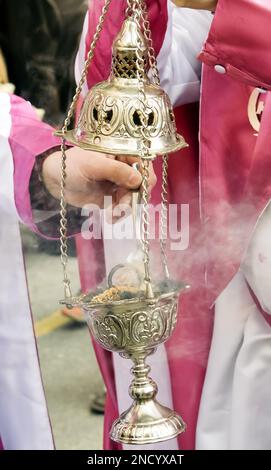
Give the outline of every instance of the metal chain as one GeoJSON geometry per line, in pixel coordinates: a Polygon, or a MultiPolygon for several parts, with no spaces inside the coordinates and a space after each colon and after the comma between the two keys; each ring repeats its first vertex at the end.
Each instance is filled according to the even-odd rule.
{"type": "Polygon", "coordinates": [[[142,18],[142,27],[144,36],[147,42],[148,48],[148,55],[149,65],[153,78],[154,82],[156,85],[160,85],[160,79],[157,61],[154,48],[153,46],[153,42],[151,32],[150,23],[148,17],[148,13],[147,9],[146,2],[145,0],[141,0],[142,10],[143,13],[142,18]]]}
{"type": "Polygon", "coordinates": [[[127,0],[127,4],[126,15],[131,16],[135,19],[145,38],[148,48],[148,57],[149,65],[153,78],[155,84],[160,85],[160,80],[158,66],[152,39],[151,32],[150,23],[148,17],[148,13],[147,9],[146,0],[127,0]]]}
{"type": "Polygon", "coordinates": [[[133,12],[133,4],[134,0],[127,0],[127,6],[126,10],[125,15],[126,18],[130,16],[132,16],[133,12]]]}
{"type": "Polygon", "coordinates": [[[66,162],[67,158],[66,153],[66,148],[65,135],[75,112],[77,103],[87,76],[88,70],[94,55],[95,48],[100,36],[105,19],[112,0],[106,0],[96,28],[84,66],[83,71],[74,96],[62,128],[62,135],[63,135],[61,147],[62,156],[61,163],[61,183],[60,206],[60,240],[61,262],[63,269],[63,273],[64,295],[67,300],[72,297],[71,287],[71,283],[67,272],[68,256],[67,233],[67,226],[68,222],[67,217],[67,204],[65,199],[66,177],[67,176],[66,169],[66,162]]]}
{"type": "MultiPolygon", "coordinates": [[[[146,99],[144,78],[145,70],[144,58],[141,50],[139,49],[136,53],[136,63],[137,69],[138,91],[139,111],[141,121],[140,132],[142,137],[141,146],[142,176],[142,238],[143,258],[145,274],[146,294],[146,298],[153,298],[154,296],[151,282],[150,269],[150,244],[149,240],[150,236],[150,225],[149,202],[149,165],[150,151],[149,153],[150,140],[147,129],[148,127],[147,99],[146,99]]],[[[143,17],[143,13],[141,0],[134,0],[132,4],[133,18],[141,29],[140,23],[143,17]]]]}
{"type": "Polygon", "coordinates": [[[168,160],[169,158],[167,154],[162,157],[162,192],[161,197],[162,201],[161,208],[161,225],[160,242],[160,246],[162,262],[165,276],[168,280],[170,278],[168,266],[167,249],[168,222],[168,160]]]}
{"type": "Polygon", "coordinates": [[[150,245],[149,241],[150,233],[150,225],[149,202],[149,193],[148,189],[149,185],[149,161],[142,156],[142,240],[143,258],[145,274],[146,292],[148,298],[153,298],[154,296],[151,283],[150,270],[150,245]]]}
{"type": "MultiPolygon", "coordinates": [[[[161,199],[162,199],[161,216],[160,250],[164,273],[167,279],[170,277],[168,268],[167,247],[167,235],[168,213],[168,155],[164,155],[162,158],[163,163],[162,176],[162,184],[161,199]]],[[[133,2],[140,4],[140,9],[137,5],[138,17],[142,19],[142,29],[148,48],[148,56],[150,69],[153,77],[154,83],[159,86],[160,84],[160,79],[158,67],[152,40],[151,31],[147,8],[145,0],[140,0],[133,2]]],[[[144,209],[143,211],[143,218],[144,216],[144,209]]],[[[138,24],[140,26],[139,21],[138,24]]],[[[144,61],[143,66],[144,68],[144,61]]]]}
{"type": "MultiPolygon", "coordinates": [[[[162,158],[163,163],[162,176],[162,190],[161,197],[162,201],[161,218],[160,248],[162,261],[165,275],[167,279],[170,277],[169,274],[167,254],[166,250],[167,248],[167,234],[168,212],[168,155],[164,155],[162,158]]],[[[155,84],[159,86],[160,84],[160,79],[157,61],[154,49],[153,44],[151,33],[150,23],[148,17],[148,13],[145,0],[141,0],[142,4],[143,16],[143,33],[146,40],[148,44],[148,56],[150,69],[152,73],[153,79],[155,84]]]]}

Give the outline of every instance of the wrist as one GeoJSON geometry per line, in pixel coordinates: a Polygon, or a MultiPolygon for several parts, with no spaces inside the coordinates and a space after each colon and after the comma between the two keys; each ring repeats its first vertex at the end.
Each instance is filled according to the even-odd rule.
{"type": "Polygon", "coordinates": [[[42,182],[47,191],[51,194],[54,198],[59,199],[60,195],[60,183],[61,161],[61,150],[55,150],[43,160],[40,173],[42,182]]]}
{"type": "Polygon", "coordinates": [[[48,188],[45,183],[44,174],[43,168],[45,163],[52,155],[56,153],[56,147],[40,155],[36,159],[35,164],[32,171],[29,188],[31,201],[31,205],[33,210],[57,210],[59,203],[48,188]]]}

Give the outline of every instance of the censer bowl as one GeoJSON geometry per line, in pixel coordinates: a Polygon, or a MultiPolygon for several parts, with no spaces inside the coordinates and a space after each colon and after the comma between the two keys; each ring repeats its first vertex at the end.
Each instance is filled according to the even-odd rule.
{"type": "Polygon", "coordinates": [[[114,422],[111,431],[112,440],[122,443],[139,445],[155,443],[171,439],[185,431],[186,426],[181,417],[172,410],[160,404],[156,399],[158,389],[156,384],[149,376],[150,368],[145,362],[147,356],[153,353],[158,345],[164,343],[171,335],[176,325],[180,288],[163,293],[157,293],[153,299],[137,298],[114,301],[107,303],[97,303],[89,300],[89,295],[73,299],[72,305],[80,306],[84,310],[88,326],[93,336],[102,347],[110,351],[118,352],[121,356],[132,360],[134,365],[131,371],[134,377],[128,392],[133,400],[132,406],[114,422]]]}

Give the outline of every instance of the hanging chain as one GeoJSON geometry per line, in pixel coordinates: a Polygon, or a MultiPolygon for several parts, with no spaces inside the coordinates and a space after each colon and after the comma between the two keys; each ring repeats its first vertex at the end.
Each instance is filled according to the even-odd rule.
{"type": "Polygon", "coordinates": [[[148,298],[154,297],[151,283],[150,270],[150,244],[149,240],[150,234],[150,225],[149,202],[149,193],[148,189],[149,185],[149,161],[142,156],[142,236],[143,258],[145,274],[146,292],[148,298]]]}
{"type": "Polygon", "coordinates": [[[159,86],[160,84],[160,80],[158,66],[152,39],[150,24],[148,17],[148,13],[147,9],[146,2],[145,0],[141,0],[142,10],[142,25],[143,33],[147,43],[148,47],[148,57],[150,70],[152,74],[154,83],[159,86]]]}
{"type": "Polygon", "coordinates": [[[169,279],[170,277],[168,266],[167,249],[168,224],[168,160],[169,158],[167,154],[163,156],[162,165],[162,192],[161,197],[162,201],[161,208],[161,223],[160,244],[160,248],[163,267],[166,278],[169,279]]]}
{"type": "MultiPolygon", "coordinates": [[[[160,246],[161,256],[165,275],[168,280],[170,276],[168,267],[167,248],[167,238],[168,230],[167,232],[168,216],[168,159],[169,159],[168,155],[163,155],[162,160],[162,190],[161,197],[162,201],[161,216],[161,223],[160,246]]],[[[159,86],[160,84],[160,79],[157,61],[153,44],[150,25],[147,8],[145,0],[141,0],[142,4],[143,15],[143,19],[142,23],[143,27],[143,33],[148,45],[148,56],[150,69],[153,77],[154,83],[159,86]]]]}
{"type": "Polygon", "coordinates": [[[71,283],[67,272],[68,256],[67,233],[67,226],[68,222],[67,217],[67,204],[65,198],[66,176],[67,176],[66,169],[66,162],[67,158],[66,153],[66,148],[65,135],[75,112],[77,103],[87,76],[88,70],[94,55],[95,48],[100,36],[105,19],[112,0],[106,0],[100,16],[92,42],[91,42],[89,51],[84,66],[83,71],[74,96],[62,128],[62,135],[63,135],[61,147],[62,158],[61,161],[61,183],[60,206],[60,242],[61,262],[63,269],[63,273],[64,295],[67,300],[72,297],[71,287],[71,283]]]}
{"type": "MultiPolygon", "coordinates": [[[[167,249],[167,236],[168,232],[167,228],[168,220],[168,155],[163,155],[162,160],[162,186],[161,197],[162,201],[161,212],[161,222],[160,245],[160,249],[162,262],[165,275],[167,279],[170,277],[169,272],[168,266],[167,249]]],[[[160,82],[159,72],[157,62],[152,40],[150,24],[148,17],[148,13],[146,4],[146,0],[137,0],[140,4],[142,15],[141,13],[142,27],[143,32],[148,48],[148,56],[150,71],[151,71],[154,83],[159,86],[160,82]]]]}
{"type": "MultiPolygon", "coordinates": [[[[142,238],[143,258],[145,274],[146,294],[146,298],[153,298],[154,296],[151,282],[150,269],[150,225],[149,202],[149,168],[150,164],[149,162],[150,154],[149,150],[150,144],[150,139],[148,133],[148,123],[147,100],[145,92],[145,81],[144,83],[145,69],[144,56],[139,46],[139,48],[136,53],[136,62],[137,70],[138,90],[139,112],[141,121],[140,132],[142,137],[141,144],[142,177],[142,238]]],[[[132,16],[141,31],[141,22],[143,18],[143,12],[141,0],[133,0],[130,4],[130,8],[132,8],[132,16]]]]}
{"type": "Polygon", "coordinates": [[[125,14],[126,19],[127,17],[131,17],[133,14],[133,6],[134,0],[127,0],[127,6],[125,14]]]}
{"type": "MultiPolygon", "coordinates": [[[[62,154],[61,169],[60,234],[61,261],[63,269],[63,278],[65,297],[67,299],[72,298],[70,280],[67,273],[68,254],[67,237],[67,205],[65,199],[66,175],[66,148],[65,135],[75,112],[77,103],[87,76],[88,70],[94,55],[94,51],[102,29],[106,15],[112,0],[106,0],[85,62],[83,71],[62,129],[62,136],[63,134],[61,149],[62,154]]],[[[150,229],[149,200],[149,159],[150,155],[149,148],[149,137],[147,131],[148,123],[147,102],[144,87],[144,78],[145,66],[143,57],[137,50],[137,73],[139,93],[139,101],[141,105],[140,115],[141,123],[142,146],[141,150],[142,170],[142,234],[143,256],[145,272],[145,279],[147,290],[147,296],[152,299],[153,293],[151,284],[150,269],[150,245],[149,241],[150,229]]],[[[159,74],[153,45],[145,0],[127,0],[127,5],[126,16],[132,16],[142,30],[148,46],[148,60],[154,83],[158,85],[160,84],[159,74]]],[[[162,258],[166,276],[168,277],[167,259],[166,252],[167,224],[167,183],[168,157],[166,154],[163,158],[162,208],[161,219],[161,237],[160,241],[162,258]]]]}

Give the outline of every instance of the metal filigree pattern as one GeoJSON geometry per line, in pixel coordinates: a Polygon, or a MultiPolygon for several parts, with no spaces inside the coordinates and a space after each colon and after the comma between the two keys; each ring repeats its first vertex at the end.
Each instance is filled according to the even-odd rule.
{"type": "MultiPolygon", "coordinates": [[[[136,59],[136,55],[134,54],[121,54],[119,53],[113,56],[112,65],[112,72],[114,77],[117,78],[132,79],[136,79],[137,77],[136,59]]],[[[145,65],[146,66],[147,66],[147,62],[146,58],[144,59],[145,65]]],[[[144,78],[144,75],[142,75],[142,78],[144,78]]]]}
{"type": "MultiPolygon", "coordinates": [[[[84,104],[77,127],[74,134],[76,141],[86,148],[91,148],[98,144],[102,148],[107,152],[112,151],[124,154],[128,152],[134,154],[140,152],[142,137],[142,124],[143,106],[137,95],[137,87],[127,87],[125,92],[110,82],[103,82],[95,87],[89,95],[84,104]]],[[[146,102],[147,124],[145,130],[145,134],[150,141],[150,154],[157,153],[168,146],[185,146],[184,140],[176,135],[176,129],[173,111],[166,94],[159,91],[162,90],[154,85],[149,84],[145,86],[146,102]]]]}
{"type": "Polygon", "coordinates": [[[66,139],[83,148],[113,154],[142,156],[142,148],[144,141],[148,141],[147,151],[145,158],[150,159],[163,154],[173,152],[186,146],[184,138],[177,134],[173,110],[169,98],[159,85],[158,72],[155,67],[155,58],[147,46],[151,47],[151,39],[148,30],[148,22],[144,15],[144,35],[141,30],[140,17],[134,3],[133,8],[133,15],[125,20],[122,28],[113,45],[112,69],[109,79],[94,86],[87,95],[76,129],[64,132],[66,139]],[[148,62],[152,67],[155,79],[152,84],[147,73],[148,62]]]}
{"type": "Polygon", "coordinates": [[[178,300],[175,294],[172,298],[161,300],[152,306],[146,302],[142,301],[132,306],[126,305],[120,306],[118,305],[106,308],[102,305],[92,309],[85,308],[87,321],[93,335],[98,342],[106,349],[120,352],[132,350],[136,348],[152,348],[167,340],[176,325],[178,300]]]}

